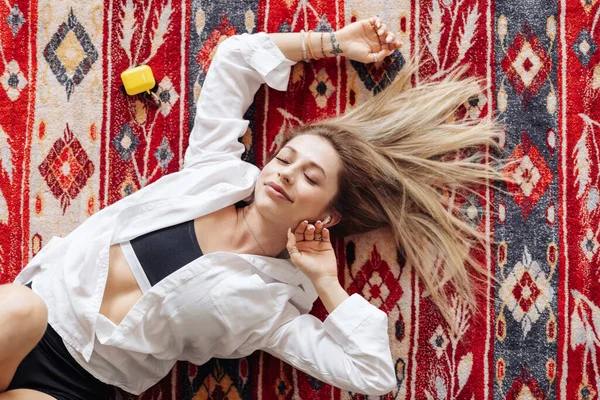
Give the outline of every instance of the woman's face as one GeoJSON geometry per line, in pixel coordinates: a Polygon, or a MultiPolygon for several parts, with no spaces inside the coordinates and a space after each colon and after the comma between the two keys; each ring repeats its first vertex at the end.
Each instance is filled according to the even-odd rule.
{"type": "Polygon", "coordinates": [[[313,224],[318,219],[324,220],[329,214],[326,208],[337,192],[338,188],[338,176],[341,166],[341,161],[337,152],[327,140],[315,135],[306,134],[297,136],[288,142],[262,170],[257,180],[254,197],[255,204],[262,214],[266,217],[285,222],[290,226],[294,226],[301,221],[306,219],[313,224]],[[277,185],[287,194],[285,196],[277,192],[277,185]]]}

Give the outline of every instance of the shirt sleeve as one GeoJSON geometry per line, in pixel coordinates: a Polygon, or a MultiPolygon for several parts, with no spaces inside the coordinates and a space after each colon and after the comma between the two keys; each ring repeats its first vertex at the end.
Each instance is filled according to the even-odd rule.
{"type": "Polygon", "coordinates": [[[287,89],[291,68],[296,62],[286,58],[271,38],[264,31],[253,34],[246,33],[229,37],[219,44],[204,81],[196,107],[196,114],[193,127],[184,157],[184,168],[207,161],[218,161],[231,157],[241,158],[245,146],[237,140],[246,132],[249,122],[242,117],[254,99],[255,94],[261,84],[265,83],[272,88],[282,91],[287,89]]]}
{"type": "Polygon", "coordinates": [[[359,294],[353,294],[331,312],[323,323],[311,314],[302,314],[292,305],[288,303],[262,350],[279,358],[310,375],[344,390],[370,395],[385,395],[397,387],[395,369],[391,354],[389,342],[387,314],[371,304],[359,294]]]}

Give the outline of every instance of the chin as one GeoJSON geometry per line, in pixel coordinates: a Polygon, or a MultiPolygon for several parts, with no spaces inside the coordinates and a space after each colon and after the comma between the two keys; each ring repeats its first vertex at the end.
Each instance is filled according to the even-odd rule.
{"type": "Polygon", "coordinates": [[[254,194],[254,201],[255,205],[262,215],[271,217],[278,220],[287,219],[290,215],[290,210],[289,206],[291,203],[274,199],[266,192],[265,185],[261,183],[260,186],[257,186],[254,194]]]}

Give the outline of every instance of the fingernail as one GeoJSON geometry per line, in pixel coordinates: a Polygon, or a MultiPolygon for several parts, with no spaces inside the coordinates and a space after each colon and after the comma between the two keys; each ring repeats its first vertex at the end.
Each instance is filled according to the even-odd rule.
{"type": "Polygon", "coordinates": [[[383,33],[383,29],[379,29],[378,31],[378,35],[382,35],[383,33]]]}
{"type": "Polygon", "coordinates": [[[308,223],[308,221],[306,220],[302,221],[305,223],[308,223]]]}
{"type": "Polygon", "coordinates": [[[381,25],[379,21],[376,22],[376,26],[378,29],[381,25]]]}
{"type": "Polygon", "coordinates": [[[390,34],[389,36],[386,37],[386,41],[387,43],[391,42],[392,38],[390,34]]]}
{"type": "Polygon", "coordinates": [[[320,219],[319,221],[318,219],[317,223],[321,223],[320,219]]]}

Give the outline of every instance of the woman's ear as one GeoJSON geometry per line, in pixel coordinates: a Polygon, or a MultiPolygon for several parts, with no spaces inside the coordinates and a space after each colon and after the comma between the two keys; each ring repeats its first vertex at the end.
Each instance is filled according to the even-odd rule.
{"type": "Polygon", "coordinates": [[[333,211],[335,212],[330,212],[330,214],[324,221],[323,219],[323,224],[325,228],[329,228],[337,224],[341,219],[341,215],[337,212],[333,211]]]}

